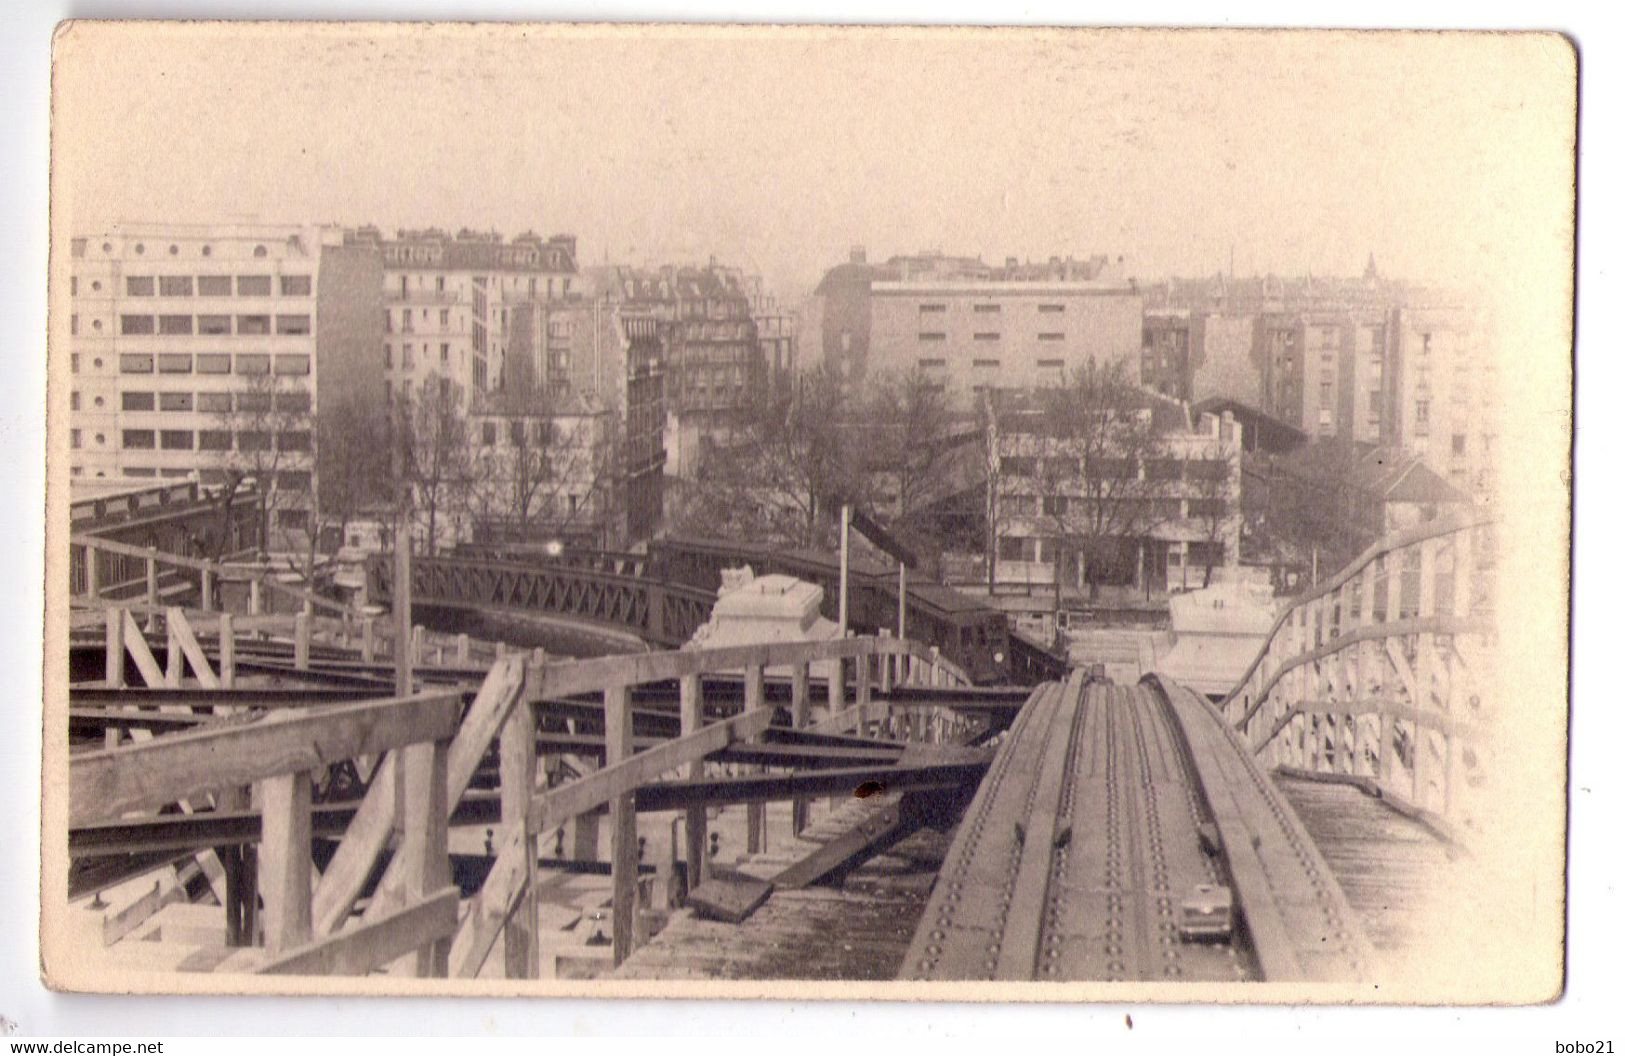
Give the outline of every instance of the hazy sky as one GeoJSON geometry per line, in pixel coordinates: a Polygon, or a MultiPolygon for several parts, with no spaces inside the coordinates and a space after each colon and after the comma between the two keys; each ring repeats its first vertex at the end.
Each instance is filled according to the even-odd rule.
{"type": "Polygon", "coordinates": [[[1569,126],[1552,120],[1573,85],[1564,43],[1550,37],[955,31],[612,30],[365,27],[79,27],[58,42],[54,207],[78,230],[118,219],[316,221],[576,233],[583,262],[719,259],[762,271],[783,296],[796,301],[857,242],[874,258],[928,248],[1002,258],[1122,253],[1137,277],[1214,272],[1235,256],[1237,272],[1358,273],[1371,250],[1386,273],[1456,282],[1515,263],[1520,242],[1564,217],[1569,126]]]}

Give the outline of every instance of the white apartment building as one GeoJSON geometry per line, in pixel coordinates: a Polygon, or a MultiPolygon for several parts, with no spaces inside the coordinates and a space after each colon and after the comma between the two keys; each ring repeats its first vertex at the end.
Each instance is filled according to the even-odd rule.
{"type": "Polygon", "coordinates": [[[967,405],[982,390],[1026,389],[1060,383],[1085,361],[1139,363],[1142,329],[1142,298],[1131,285],[1111,280],[982,280],[923,278],[875,281],[869,287],[871,311],[867,369],[905,374],[918,370],[941,387],[956,404],[967,405]]]}
{"type": "Polygon", "coordinates": [[[317,396],[317,293],[323,244],[337,239],[337,231],[309,226],[128,224],[72,239],[70,287],[71,475],[81,478],[197,478],[206,484],[220,483],[232,472],[253,472],[276,515],[272,530],[306,528],[314,501],[313,425],[317,396]]]}

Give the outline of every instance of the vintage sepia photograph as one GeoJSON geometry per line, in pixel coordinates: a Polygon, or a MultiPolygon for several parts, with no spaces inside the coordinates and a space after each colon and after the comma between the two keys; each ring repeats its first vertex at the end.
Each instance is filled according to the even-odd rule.
{"type": "Polygon", "coordinates": [[[1560,34],[1015,28],[67,21],[53,39],[41,972],[51,989],[97,993],[440,994],[1064,1001],[1536,1004],[1564,991],[1577,52],[1560,34]]]}

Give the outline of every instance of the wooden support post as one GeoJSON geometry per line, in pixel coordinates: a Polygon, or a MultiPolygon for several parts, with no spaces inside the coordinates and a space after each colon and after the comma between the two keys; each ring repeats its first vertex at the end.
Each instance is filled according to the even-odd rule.
{"type": "Polygon", "coordinates": [[[829,673],[827,684],[826,703],[831,717],[845,708],[845,681],[844,660],[838,657],[827,661],[829,673]]]}
{"type": "Polygon", "coordinates": [[[178,610],[166,610],[165,624],[166,642],[165,674],[164,683],[171,688],[179,688],[183,683],[185,667],[185,658],[183,653],[176,621],[178,610]]]}
{"type": "Polygon", "coordinates": [[[294,666],[300,670],[308,670],[310,662],[311,630],[311,620],[308,614],[301,612],[294,617],[294,666]]]}
{"type": "Polygon", "coordinates": [[[311,829],[311,774],[303,771],[262,780],[257,787],[262,820],[261,851],[263,862],[259,887],[264,904],[265,946],[271,956],[303,945],[312,939],[311,900],[312,890],[311,829]]]}
{"type": "MultiPolygon", "coordinates": [[[[707,871],[706,860],[707,820],[705,806],[696,806],[686,809],[685,826],[685,853],[687,888],[691,892],[703,881],[707,871]]],[[[680,680],[680,733],[685,736],[699,731],[704,726],[702,685],[700,675],[684,675],[680,680]]],[[[688,764],[684,776],[693,780],[704,779],[704,760],[697,760],[688,764]]]]}
{"type": "Polygon", "coordinates": [[[873,655],[865,654],[854,658],[856,685],[856,703],[858,711],[858,732],[861,737],[869,735],[871,718],[871,688],[873,655]]]}
{"type": "Polygon", "coordinates": [[[393,607],[394,624],[393,654],[395,669],[395,691],[398,696],[410,695],[413,690],[413,656],[410,644],[412,631],[411,616],[412,585],[411,578],[411,544],[409,528],[403,516],[397,520],[394,543],[393,574],[391,602],[393,607]]]}
{"type": "MultiPolygon", "coordinates": [[[[767,849],[766,816],[765,804],[759,802],[747,804],[747,854],[761,853],[767,849]]],[[[744,708],[747,713],[755,711],[765,706],[764,671],[762,665],[750,665],[745,669],[744,692],[744,708]]],[[[751,767],[750,770],[759,772],[762,767],[751,767]]]]}
{"type": "Polygon", "coordinates": [[[414,625],[411,630],[410,643],[410,654],[414,665],[421,665],[425,663],[425,628],[421,625],[414,625]]]}
{"type": "MultiPolygon", "coordinates": [[[[894,657],[890,655],[881,655],[879,659],[880,667],[880,690],[882,694],[890,694],[893,687],[893,666],[894,657]]],[[[879,633],[881,638],[889,640],[892,632],[886,628],[882,628],[879,633]]]]}
{"type": "MultiPolygon", "coordinates": [[[[807,726],[809,719],[809,674],[808,663],[804,661],[795,665],[792,670],[792,682],[790,715],[792,728],[802,729],[807,726]]],[[[797,799],[792,802],[791,836],[798,836],[806,828],[809,802],[805,799],[797,799]]]]}
{"type": "Polygon", "coordinates": [[[456,659],[459,664],[467,664],[471,658],[471,649],[470,638],[467,633],[459,633],[456,638],[456,659]]]}
{"type": "Polygon", "coordinates": [[[930,684],[934,687],[939,687],[943,684],[944,674],[940,661],[941,657],[940,647],[933,645],[930,650],[931,657],[930,666],[930,684]]]}
{"type": "Polygon", "coordinates": [[[159,602],[158,583],[157,551],[155,547],[148,547],[145,567],[146,577],[146,601],[149,606],[157,606],[159,602]]]}
{"type": "Polygon", "coordinates": [[[374,617],[366,617],[361,622],[361,644],[362,660],[367,663],[373,663],[376,659],[376,626],[374,617]]]}
{"type": "Polygon", "coordinates": [[[505,830],[517,825],[523,829],[526,882],[513,915],[503,928],[505,977],[512,979],[535,979],[540,973],[536,878],[537,849],[535,832],[529,827],[528,807],[536,785],[536,722],[533,706],[522,701],[515,705],[500,734],[500,753],[501,819],[505,830]]]}
{"type": "Polygon", "coordinates": [[[234,623],[233,614],[222,612],[219,617],[219,625],[217,645],[219,676],[221,687],[225,689],[235,688],[235,654],[234,623]]]}
{"type": "Polygon", "coordinates": [[[100,597],[100,586],[99,579],[100,567],[99,551],[95,546],[87,544],[85,548],[85,560],[86,594],[91,600],[100,597]]]}
{"type": "Polygon", "coordinates": [[[211,569],[203,568],[200,574],[200,608],[206,612],[214,612],[214,575],[211,569]]]}
{"type": "Polygon", "coordinates": [[[124,609],[105,609],[106,630],[105,643],[105,680],[109,688],[125,688],[125,645],[124,638],[125,616],[124,609]]]}
{"type": "MultiPolygon", "coordinates": [[[[403,885],[406,902],[410,904],[419,901],[450,884],[450,864],[448,854],[448,814],[447,810],[449,741],[412,744],[401,752],[404,762],[404,794],[400,812],[404,819],[404,833],[401,851],[404,860],[403,885]]],[[[451,939],[448,935],[431,939],[418,950],[416,970],[419,977],[443,977],[447,975],[451,939]]]]}
{"type": "MultiPolygon", "coordinates": [[[[611,799],[612,952],[614,964],[620,966],[632,952],[637,908],[638,856],[635,793],[628,792],[611,799]]],[[[606,766],[613,766],[630,758],[634,752],[633,731],[629,688],[623,684],[604,690],[606,766]]]]}
{"type": "Polygon", "coordinates": [[[249,579],[249,614],[254,615],[261,615],[263,604],[261,579],[257,575],[249,579]]]}

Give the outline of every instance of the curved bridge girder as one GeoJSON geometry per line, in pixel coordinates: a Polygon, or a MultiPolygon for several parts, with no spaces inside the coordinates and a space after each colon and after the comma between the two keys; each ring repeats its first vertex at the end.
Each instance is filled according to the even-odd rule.
{"type": "MultiPolygon", "coordinates": [[[[703,591],[591,568],[444,557],[414,557],[412,568],[413,602],[451,608],[504,610],[554,615],[631,632],[652,645],[672,647],[685,643],[709,618],[715,598],[703,591]]],[[[392,598],[392,577],[387,563],[375,560],[368,565],[369,596],[386,604],[392,598]]]]}

